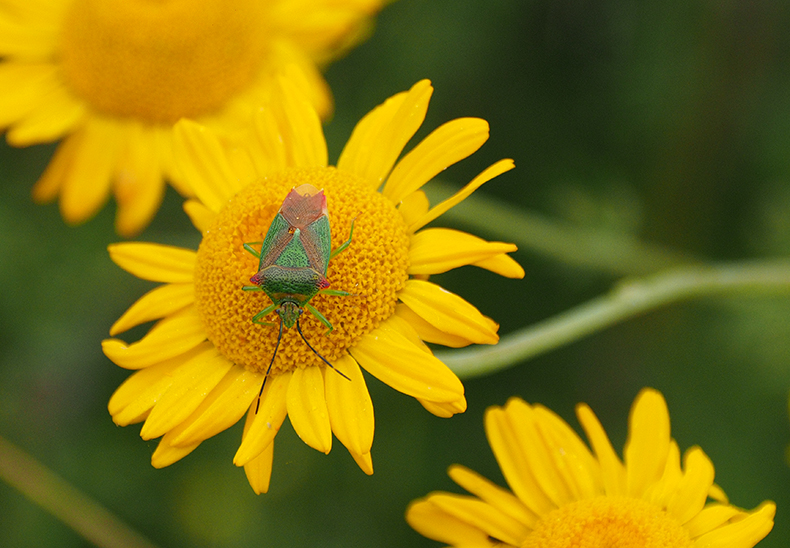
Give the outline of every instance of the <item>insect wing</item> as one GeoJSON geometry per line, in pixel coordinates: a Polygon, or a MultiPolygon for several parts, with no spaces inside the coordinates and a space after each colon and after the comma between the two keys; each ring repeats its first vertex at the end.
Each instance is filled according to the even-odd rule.
{"type": "Polygon", "coordinates": [[[312,223],[300,231],[300,239],[310,265],[314,269],[318,272],[326,276],[331,249],[331,238],[329,221],[327,216],[323,215],[317,219],[312,223]]]}
{"type": "Polygon", "coordinates": [[[279,212],[292,227],[302,229],[310,225],[322,216],[326,217],[328,213],[326,197],[323,192],[308,184],[305,184],[291,190],[284,200],[279,212]]]}
{"type": "Polygon", "coordinates": [[[292,227],[299,229],[298,237],[306,258],[308,266],[324,276],[326,275],[331,249],[331,237],[326,198],[322,190],[317,189],[311,185],[306,184],[293,189],[286,197],[280,210],[283,217],[292,227]]]}
{"type": "Polygon", "coordinates": [[[259,267],[259,272],[272,264],[276,264],[283,252],[293,239],[294,235],[291,226],[279,211],[274,218],[268,230],[261,248],[259,267]]]}

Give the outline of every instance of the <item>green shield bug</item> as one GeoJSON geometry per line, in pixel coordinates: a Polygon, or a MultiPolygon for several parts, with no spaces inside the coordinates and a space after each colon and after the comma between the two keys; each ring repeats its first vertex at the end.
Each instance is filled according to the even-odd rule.
{"type": "Polygon", "coordinates": [[[305,308],[328,328],[328,334],[334,327],[309,301],[318,294],[338,296],[350,296],[349,292],[330,289],[326,275],[329,261],[348,247],[352,242],[354,224],[352,220],[349,239],[333,251],[331,247],[331,236],[326,197],[322,191],[307,183],[290,191],[274,218],[263,241],[244,243],[243,248],[259,260],[258,272],[249,279],[253,285],[241,287],[245,291],[264,291],[273,303],[252,317],[252,322],[261,325],[273,325],[261,319],[274,311],[280,318],[277,342],[260,390],[258,404],[277,353],[283,332],[283,324],[288,329],[295,325],[301,337],[313,353],[344,378],[349,379],[313,348],[302,333],[299,319],[305,308]],[[259,253],[251,246],[259,243],[261,248],[259,253]]]}

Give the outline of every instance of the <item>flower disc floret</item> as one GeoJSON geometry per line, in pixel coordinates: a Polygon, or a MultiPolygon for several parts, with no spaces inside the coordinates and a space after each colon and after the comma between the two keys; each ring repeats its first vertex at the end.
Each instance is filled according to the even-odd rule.
{"type": "Polygon", "coordinates": [[[632,548],[686,548],[692,546],[688,531],[658,506],[639,499],[623,497],[597,497],[571,503],[552,511],[540,520],[533,531],[526,539],[520,548],[594,548],[603,547],[632,548]]]}
{"type": "Polygon", "coordinates": [[[72,89],[95,109],[106,114],[139,118],[151,122],[174,122],[182,117],[203,115],[219,107],[253,79],[264,55],[267,38],[265,3],[252,0],[204,0],[196,1],[174,0],[154,2],[147,0],[75,0],[66,14],[61,35],[63,72],[72,89]]]}
{"type": "MultiPolygon", "coordinates": [[[[196,304],[209,339],[226,357],[252,371],[265,372],[276,345],[279,317],[273,312],[262,320],[271,322],[272,326],[252,324],[252,317],[272,303],[263,292],[245,292],[240,290],[258,270],[258,259],[243,249],[243,243],[262,241],[285,196],[293,188],[307,182],[324,191],[328,202],[333,248],[346,241],[354,219],[354,234],[352,244],[329,262],[328,277],[332,288],[353,293],[345,297],[318,295],[311,302],[335,327],[330,335],[322,323],[305,310],[300,321],[303,333],[317,351],[331,362],[393,314],[398,299],[397,294],[407,281],[409,239],[403,219],[393,204],[379,193],[371,193],[357,176],[331,167],[293,168],[251,184],[229,201],[206,232],[199,248],[195,273],[196,304]]],[[[321,361],[304,343],[295,329],[284,330],[272,374],[310,365],[322,365],[321,361]]]]}

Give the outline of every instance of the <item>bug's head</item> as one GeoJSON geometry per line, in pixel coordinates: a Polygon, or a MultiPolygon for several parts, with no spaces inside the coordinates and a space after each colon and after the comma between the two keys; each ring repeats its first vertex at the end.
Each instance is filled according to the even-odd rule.
{"type": "Polygon", "coordinates": [[[290,328],[294,326],[296,322],[303,312],[302,307],[294,301],[286,300],[275,310],[282,320],[286,328],[290,328]]]}

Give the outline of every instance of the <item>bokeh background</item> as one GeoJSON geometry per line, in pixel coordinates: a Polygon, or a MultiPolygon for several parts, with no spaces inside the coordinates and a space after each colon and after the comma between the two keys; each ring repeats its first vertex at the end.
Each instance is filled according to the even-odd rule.
{"type": "MultiPolygon", "coordinates": [[[[53,146],[14,149],[0,144],[0,432],[162,547],[333,546],[439,546],[409,529],[402,516],[409,501],[437,489],[459,491],[444,474],[450,463],[462,463],[499,482],[503,481],[483,434],[483,410],[514,395],[549,406],[576,427],[573,406],[581,400],[592,405],[619,450],[624,442],[628,410],[640,387],[651,386],[664,392],[681,451],[698,443],[716,465],[716,479],[736,505],[751,508],[768,498],[779,504],[775,528],[760,547],[784,547],[790,542],[790,472],[784,456],[790,435],[786,397],[790,386],[790,296],[754,294],[700,299],[656,310],[501,372],[466,381],[469,411],[451,419],[436,419],[413,400],[369,378],[376,414],[373,477],[364,476],[339,442],[327,457],[305,446],[286,423],[277,439],[270,493],[257,497],[231,460],[241,436],[241,424],[203,443],[193,454],[167,469],[154,470],[148,461],[157,443],[139,440],[139,426],[116,428],[105,409],[109,396],[128,374],[103,357],[99,344],[113,321],[150,286],[113,266],[104,248],[114,240],[112,204],[83,227],[65,228],[55,206],[33,206],[28,193],[53,151],[53,146]]],[[[357,119],[382,100],[427,76],[437,88],[421,136],[448,119],[476,115],[491,122],[491,139],[480,152],[444,173],[443,181],[460,185],[501,157],[513,157],[518,168],[488,183],[481,192],[577,229],[609,230],[714,262],[787,256],[790,243],[790,3],[768,0],[673,0],[658,3],[635,0],[398,0],[382,11],[373,37],[327,70],[336,98],[336,113],[326,128],[334,161],[357,119]]],[[[609,272],[574,265],[527,248],[515,254],[528,273],[523,281],[509,280],[469,267],[436,278],[500,322],[502,334],[552,316],[606,292],[618,279],[609,272]]],[[[82,547],[88,543],[8,485],[0,484],[0,546],[82,547]]],[[[198,241],[175,192],[168,191],[164,207],[140,239],[194,247],[198,241]]],[[[143,328],[126,335],[132,341],[145,333],[143,328]]]]}

